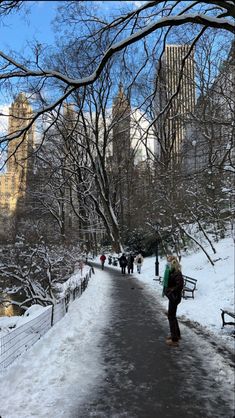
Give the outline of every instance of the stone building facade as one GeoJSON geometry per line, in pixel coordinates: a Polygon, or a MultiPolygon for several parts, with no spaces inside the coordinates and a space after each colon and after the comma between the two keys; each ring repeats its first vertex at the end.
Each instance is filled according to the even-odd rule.
{"type": "Polygon", "coordinates": [[[26,97],[23,93],[20,93],[12,104],[9,109],[8,128],[8,132],[17,135],[16,139],[8,141],[7,157],[6,172],[0,174],[0,238],[13,239],[15,232],[15,223],[18,211],[24,211],[25,202],[27,190],[27,186],[32,168],[32,161],[29,157],[33,149],[34,143],[34,130],[32,126],[26,134],[21,134],[21,130],[30,123],[33,116],[32,109],[26,97]]]}

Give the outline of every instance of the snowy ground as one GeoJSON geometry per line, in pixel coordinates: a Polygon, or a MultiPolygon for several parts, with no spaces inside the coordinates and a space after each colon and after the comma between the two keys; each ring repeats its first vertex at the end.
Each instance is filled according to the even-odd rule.
{"type": "MultiPolygon", "coordinates": [[[[71,304],[68,314],[59,322],[40,340],[11,366],[0,375],[0,417],[5,418],[54,418],[67,417],[74,400],[79,404],[98,383],[103,376],[102,354],[100,343],[104,329],[111,316],[111,295],[112,289],[108,280],[102,280],[102,271],[96,269],[96,273],[92,276],[87,289],[80,298],[71,304]]],[[[194,300],[183,300],[179,307],[179,316],[188,318],[204,326],[216,339],[221,338],[221,343],[232,349],[235,341],[231,336],[232,327],[226,327],[221,331],[221,323],[220,308],[228,308],[234,311],[234,267],[233,240],[227,238],[216,244],[217,253],[212,257],[216,260],[214,268],[210,265],[204,255],[200,252],[183,257],[181,262],[183,273],[198,279],[197,289],[194,300]]],[[[154,280],[155,266],[155,257],[145,259],[142,271],[138,276],[149,290],[154,293],[164,306],[167,307],[167,299],[161,297],[162,286],[154,280]]],[[[164,273],[165,260],[160,260],[160,276],[164,273]]]]}
{"type": "Polygon", "coordinates": [[[110,290],[109,281],[102,281],[102,272],[97,271],[92,277],[86,290],[81,297],[73,302],[64,318],[60,321],[40,340],[27,352],[23,355],[11,366],[0,375],[0,417],[5,418],[55,418],[66,417],[75,399],[78,404],[101,378],[102,368],[100,364],[101,353],[99,345],[103,330],[109,317],[110,297],[110,290]]]}
{"type": "MultiPolygon", "coordinates": [[[[226,326],[222,329],[221,313],[220,309],[226,308],[230,311],[234,312],[234,303],[235,299],[234,290],[234,244],[232,238],[227,238],[214,245],[216,249],[216,254],[213,254],[212,250],[207,249],[211,257],[214,262],[214,266],[211,265],[203,252],[201,251],[182,257],[181,262],[183,274],[191,277],[197,279],[197,289],[195,292],[195,299],[183,299],[178,309],[178,317],[187,318],[198,323],[207,329],[216,339],[221,338],[222,343],[234,350],[234,339],[230,337],[234,327],[226,326]]],[[[154,280],[155,266],[155,258],[149,258],[145,260],[141,274],[137,277],[156,291],[162,304],[167,308],[167,298],[160,297],[162,293],[162,286],[154,280]]],[[[160,258],[159,269],[159,274],[163,276],[166,260],[160,258]]]]}
{"type": "MultiPolygon", "coordinates": [[[[224,344],[231,349],[234,349],[234,339],[230,337],[234,327],[228,326],[222,329],[221,313],[220,309],[225,309],[234,312],[234,303],[235,299],[234,284],[234,243],[232,238],[227,238],[213,244],[216,250],[216,254],[214,254],[211,248],[207,247],[206,249],[214,263],[213,267],[204,253],[200,250],[186,254],[181,259],[182,272],[187,276],[197,279],[197,289],[195,292],[195,299],[183,299],[177,310],[178,316],[183,319],[189,319],[199,324],[218,339],[218,336],[224,344]]],[[[134,275],[151,289],[156,295],[163,306],[167,309],[168,301],[166,297],[162,298],[162,286],[156,278],[155,273],[155,257],[149,257],[144,259],[141,274],[137,274],[135,266],[134,275]]],[[[159,275],[163,276],[166,263],[165,259],[160,258],[159,263],[159,275]]],[[[232,318],[225,318],[232,321],[232,318]]],[[[120,267],[112,267],[116,269],[120,267]]]]}

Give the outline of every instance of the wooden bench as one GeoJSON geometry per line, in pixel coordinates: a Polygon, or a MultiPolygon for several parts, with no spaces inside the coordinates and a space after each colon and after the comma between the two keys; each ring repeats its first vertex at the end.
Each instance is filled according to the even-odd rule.
{"type": "Polygon", "coordinates": [[[198,289],[196,289],[197,280],[188,276],[183,275],[184,282],[184,286],[182,292],[182,297],[185,299],[189,298],[193,298],[194,300],[194,291],[198,289]]]}
{"type": "Polygon", "coordinates": [[[157,276],[159,277],[152,279],[159,282],[159,284],[162,284],[163,282],[163,277],[161,276],[157,276]]]}
{"type": "MultiPolygon", "coordinates": [[[[186,299],[189,298],[193,298],[194,300],[194,291],[198,289],[196,288],[197,280],[188,276],[183,275],[184,282],[184,286],[182,292],[182,297],[186,299]]],[[[163,278],[164,277],[160,276],[156,279],[154,278],[153,280],[159,281],[160,284],[163,284],[163,278]]]]}
{"type": "Polygon", "coordinates": [[[226,325],[231,325],[235,326],[235,321],[231,322],[232,321],[226,321],[225,319],[225,315],[230,317],[234,319],[235,319],[235,313],[227,310],[221,309],[222,313],[221,311],[222,324],[222,328],[226,325]]]}

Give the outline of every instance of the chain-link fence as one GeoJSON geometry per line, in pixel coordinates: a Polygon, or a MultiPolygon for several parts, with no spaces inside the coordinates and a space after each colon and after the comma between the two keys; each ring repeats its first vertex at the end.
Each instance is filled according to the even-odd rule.
{"type": "Polygon", "coordinates": [[[70,303],[80,296],[85,290],[88,284],[89,279],[91,276],[92,269],[90,269],[86,276],[81,279],[81,284],[66,294],[66,296],[54,305],[47,308],[42,314],[18,327],[0,338],[0,371],[12,364],[16,358],[26,351],[29,348],[38,340],[56,323],[64,316],[68,309],[70,303]]]}

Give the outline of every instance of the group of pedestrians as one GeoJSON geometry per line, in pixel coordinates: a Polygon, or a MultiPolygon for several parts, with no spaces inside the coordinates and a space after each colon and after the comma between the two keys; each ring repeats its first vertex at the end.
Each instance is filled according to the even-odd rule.
{"type": "MultiPolygon", "coordinates": [[[[141,253],[135,256],[131,253],[126,256],[124,252],[118,259],[122,274],[126,274],[126,268],[129,275],[130,274],[134,272],[134,265],[136,265],[137,269],[137,271],[140,275],[141,271],[141,268],[143,264],[144,259],[141,253]]],[[[106,257],[104,253],[101,254],[100,259],[102,271],[104,269],[105,261],[106,261],[106,257]]]]}
{"type": "Polygon", "coordinates": [[[127,269],[128,274],[133,273],[134,269],[134,263],[137,267],[137,271],[140,275],[141,271],[141,269],[144,259],[142,255],[140,253],[135,257],[131,252],[127,257],[124,252],[119,259],[119,264],[121,268],[121,272],[122,274],[126,274],[126,267],[127,269]]]}

